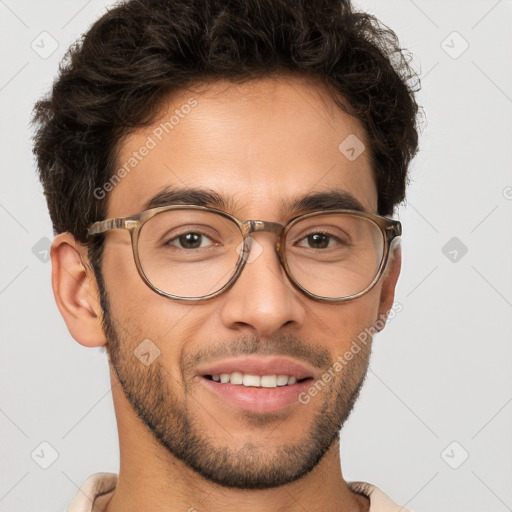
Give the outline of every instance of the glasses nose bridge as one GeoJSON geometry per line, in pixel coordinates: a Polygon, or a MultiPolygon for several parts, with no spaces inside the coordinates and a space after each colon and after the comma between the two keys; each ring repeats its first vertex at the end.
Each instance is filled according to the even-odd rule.
{"type": "Polygon", "coordinates": [[[284,229],[284,225],[274,222],[259,220],[248,220],[243,223],[245,229],[244,234],[248,236],[253,233],[260,232],[270,232],[275,234],[280,237],[284,229]]]}
{"type": "MultiPolygon", "coordinates": [[[[244,254],[241,259],[241,265],[237,274],[236,280],[240,275],[247,262],[251,262],[251,253],[252,253],[255,240],[252,239],[251,235],[258,232],[267,232],[272,233],[277,236],[274,245],[274,250],[280,266],[284,268],[285,272],[287,273],[286,265],[283,262],[281,251],[282,250],[281,241],[286,225],[280,223],[260,220],[247,220],[245,221],[241,221],[239,225],[241,229],[244,241],[243,246],[244,254]]],[[[258,251],[255,256],[258,257],[258,251]]]]}
{"type": "Polygon", "coordinates": [[[281,249],[281,241],[282,235],[286,226],[282,224],[274,222],[259,220],[247,220],[242,222],[241,223],[241,229],[245,240],[249,242],[245,247],[250,251],[252,245],[250,241],[251,235],[258,232],[267,232],[275,234],[277,239],[274,246],[280,261],[281,259],[280,251],[281,249]]]}
{"type": "Polygon", "coordinates": [[[267,232],[275,234],[277,238],[275,248],[279,251],[281,244],[281,238],[285,228],[284,224],[269,221],[257,220],[246,220],[241,223],[242,231],[245,240],[251,235],[258,232],[267,232]]]}

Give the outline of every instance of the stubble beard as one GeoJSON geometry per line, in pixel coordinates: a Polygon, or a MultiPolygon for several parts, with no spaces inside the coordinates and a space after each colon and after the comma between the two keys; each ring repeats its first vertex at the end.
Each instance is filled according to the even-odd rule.
{"type": "MultiPolygon", "coordinates": [[[[309,404],[299,404],[298,407],[317,407],[309,431],[305,433],[302,440],[294,443],[287,443],[270,450],[264,436],[257,445],[249,440],[239,449],[230,448],[229,443],[223,446],[214,443],[208,429],[219,427],[218,423],[212,420],[205,426],[187,404],[197,405],[196,400],[180,401],[173,390],[186,391],[188,386],[171,374],[161,363],[159,357],[149,366],[143,365],[134,355],[133,351],[139,342],[132,339],[121,340],[111,313],[107,294],[102,290],[103,326],[107,339],[107,351],[110,363],[115,371],[122,390],[133,409],[159,443],[170,453],[207,480],[228,488],[247,489],[265,489],[281,486],[301,478],[316,467],[333,443],[339,439],[339,431],[349,416],[357,399],[366,376],[371,349],[370,344],[362,350],[337,374],[337,378],[327,384],[309,404]],[[318,399],[322,400],[321,408],[317,406],[318,399]]],[[[264,343],[256,338],[247,338],[225,341],[220,347],[237,355],[264,354],[295,356],[298,346],[304,351],[304,342],[293,336],[277,336],[264,343]]],[[[287,417],[283,420],[277,419],[275,414],[246,413],[239,416],[253,428],[259,426],[267,429],[273,423],[280,429],[279,421],[294,421],[287,417]]],[[[334,362],[327,363],[328,352],[319,348],[308,348],[307,353],[313,352],[317,362],[322,361],[326,371],[334,362]]],[[[198,359],[197,355],[189,359],[189,364],[198,359]]],[[[182,370],[187,363],[182,360],[180,366],[182,370]]]]}

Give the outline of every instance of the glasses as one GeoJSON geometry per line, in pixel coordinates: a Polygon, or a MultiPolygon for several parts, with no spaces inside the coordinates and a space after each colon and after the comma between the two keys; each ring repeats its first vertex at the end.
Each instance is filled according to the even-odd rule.
{"type": "Polygon", "coordinates": [[[241,220],[227,213],[213,208],[191,205],[174,205],[150,209],[130,217],[110,219],[94,223],[88,230],[88,238],[117,229],[129,230],[136,267],[143,281],[158,294],[173,300],[195,302],[216,297],[231,287],[240,275],[247,262],[251,262],[262,249],[251,235],[258,232],[271,232],[277,236],[275,250],[280,263],[291,283],[308,297],[325,302],[342,302],[357,298],[369,291],[381,277],[387,261],[392,241],[402,233],[400,221],[364,212],[349,210],[315,211],[295,217],[285,224],[256,220],[241,220]]]}

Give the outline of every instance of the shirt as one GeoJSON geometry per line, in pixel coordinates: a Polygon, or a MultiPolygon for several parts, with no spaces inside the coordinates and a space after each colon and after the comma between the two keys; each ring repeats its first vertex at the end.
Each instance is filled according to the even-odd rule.
{"type": "MultiPolygon", "coordinates": [[[[117,482],[117,475],[113,473],[97,473],[90,476],[84,483],[68,507],[67,512],[104,512],[109,502],[113,495],[117,482]]],[[[370,507],[369,512],[407,512],[407,510],[397,505],[386,495],[378,488],[370,484],[363,482],[347,482],[351,490],[368,498],[370,502],[370,507]]]]}

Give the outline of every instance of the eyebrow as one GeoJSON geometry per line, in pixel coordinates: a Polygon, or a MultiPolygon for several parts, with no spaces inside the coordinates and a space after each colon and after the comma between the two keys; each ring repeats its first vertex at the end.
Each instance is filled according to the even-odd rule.
{"type": "Polygon", "coordinates": [[[345,209],[366,212],[365,208],[359,200],[349,192],[338,189],[325,192],[313,192],[303,196],[299,196],[290,202],[282,200],[281,205],[286,214],[294,215],[298,213],[305,213],[318,210],[328,210],[345,209]]]}
{"type": "Polygon", "coordinates": [[[215,208],[227,211],[234,208],[232,201],[226,199],[219,194],[211,190],[192,188],[177,188],[173,189],[167,187],[161,191],[147,201],[144,205],[144,210],[170,205],[176,205],[181,204],[202,206],[215,208]]]}
{"type": "MultiPolygon", "coordinates": [[[[214,208],[234,214],[236,207],[236,202],[231,198],[227,198],[211,190],[195,188],[174,188],[166,187],[148,200],[143,206],[144,210],[170,205],[194,205],[214,208]]],[[[290,216],[320,210],[328,210],[345,209],[365,212],[365,208],[357,198],[347,191],[337,189],[326,192],[314,192],[304,195],[300,195],[290,200],[281,199],[280,206],[284,214],[290,216]]]]}

